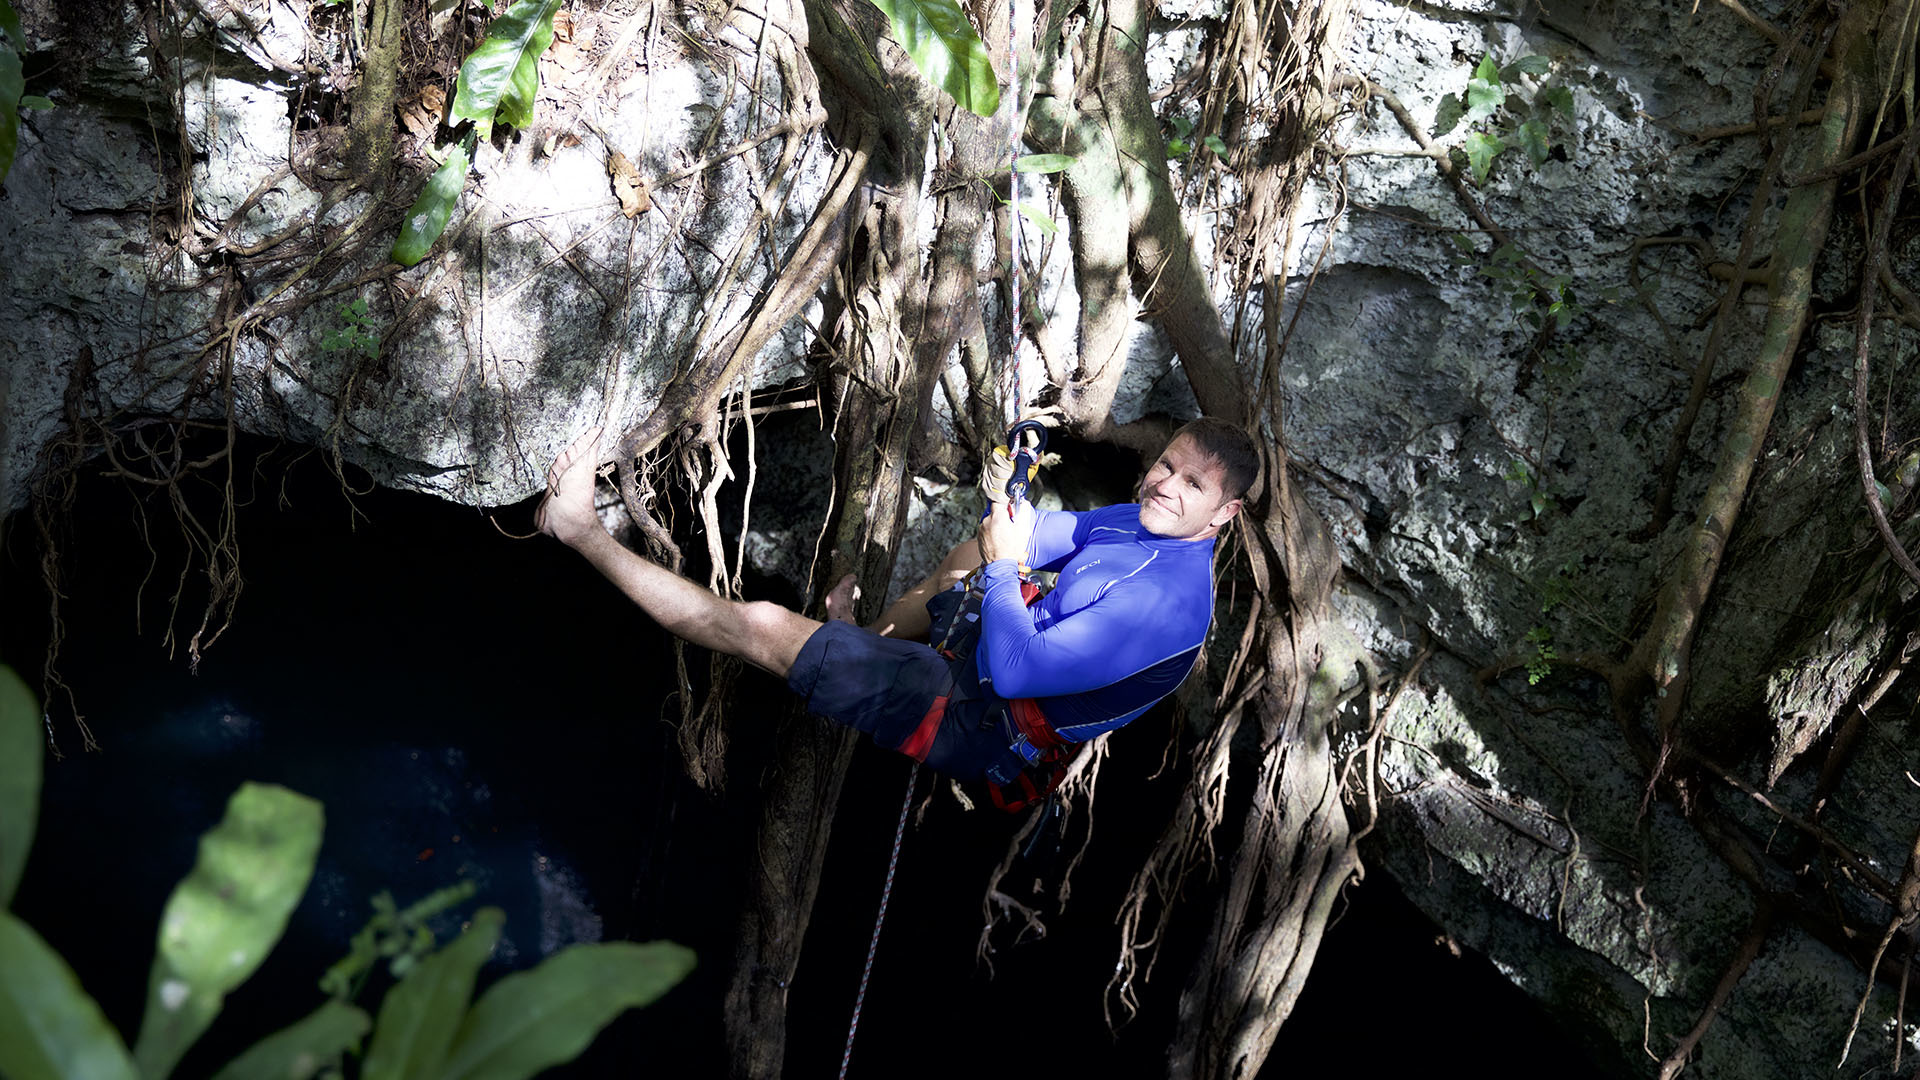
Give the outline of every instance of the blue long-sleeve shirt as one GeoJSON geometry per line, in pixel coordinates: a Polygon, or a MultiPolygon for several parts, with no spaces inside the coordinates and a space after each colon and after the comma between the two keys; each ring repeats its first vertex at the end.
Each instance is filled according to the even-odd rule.
{"type": "Polygon", "coordinates": [[[981,684],[1001,698],[1036,698],[1051,727],[1064,738],[1079,742],[1124,725],[1176,688],[1191,670],[1205,639],[1213,607],[1211,568],[1214,540],[1165,539],[1140,528],[1136,504],[1120,504],[1087,513],[1039,511],[1027,561],[1034,569],[1059,573],[1055,588],[1030,607],[1023,604],[1014,560],[1000,559],[984,568],[980,639],[975,659],[981,684]]]}

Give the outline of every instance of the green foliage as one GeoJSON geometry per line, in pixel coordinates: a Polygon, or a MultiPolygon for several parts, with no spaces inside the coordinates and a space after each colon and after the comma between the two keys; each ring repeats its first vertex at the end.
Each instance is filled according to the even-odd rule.
{"type": "Polygon", "coordinates": [[[40,711],[31,691],[11,669],[0,665],[0,910],[7,908],[20,880],[34,836],[44,753],[40,711]]]}
{"type": "Polygon", "coordinates": [[[1524,461],[1515,458],[1504,476],[1505,480],[1522,488],[1528,497],[1531,518],[1537,519],[1546,515],[1553,506],[1552,496],[1524,461]]]}
{"type": "Polygon", "coordinates": [[[1036,174],[1055,173],[1063,171],[1071,166],[1077,159],[1072,155],[1048,153],[1023,155],[1015,159],[1012,170],[1017,173],[1036,174]]]}
{"type": "Polygon", "coordinates": [[[340,1001],[329,1000],[303,1019],[262,1040],[236,1058],[214,1076],[213,1080],[307,1080],[351,1050],[372,1026],[372,1021],[363,1010],[340,1001]]]}
{"type": "Polygon", "coordinates": [[[505,917],[498,908],[481,908],[461,937],[417,966],[386,995],[379,1014],[379,1023],[362,1072],[362,1080],[399,1080],[440,1075],[462,1018],[466,1015],[479,969],[493,952],[505,917]]]}
{"type": "Polygon", "coordinates": [[[952,0],[874,0],[875,6],[888,16],[892,35],[931,84],[940,87],[965,109],[981,117],[992,117],[1000,105],[997,77],[985,48],[959,5],[952,0]]]}
{"type": "MultiPolygon", "coordinates": [[[[324,1070],[339,1077],[339,1062],[372,1028],[373,1044],[361,1075],[366,1078],[522,1080],[579,1055],[605,1025],[627,1009],[650,1003],[684,978],[694,965],[691,952],[670,942],[579,945],[553,955],[535,969],[502,979],[469,1010],[474,980],[497,940],[504,917],[496,908],[477,911],[466,934],[436,954],[421,922],[471,896],[470,885],[442,889],[399,913],[385,894],[375,902],[377,917],[354,941],[354,953],[331,969],[323,985],[347,986],[380,956],[424,956],[388,994],[376,1027],[362,1010],[335,996],[303,1019],[257,1043],[214,1075],[216,1080],[307,1080],[324,1070]]],[[[133,1056],[60,956],[16,916],[0,909],[0,1075],[13,1080],[163,1080],[222,1007],[224,996],[249,977],[279,938],[313,871],[323,825],[321,804],[281,788],[249,782],[236,791],[220,824],[202,836],[196,866],[174,891],[163,915],[147,1011],[133,1056]]],[[[32,696],[8,667],[0,670],[0,828],[31,820],[39,788],[40,712],[32,696]],[[19,760],[35,761],[30,778],[19,760]]]]}
{"type": "Polygon", "coordinates": [[[1539,84],[1529,93],[1522,76],[1539,80],[1549,75],[1553,65],[1547,57],[1529,54],[1499,67],[1489,53],[1478,62],[1463,94],[1448,94],[1437,104],[1433,134],[1437,140],[1464,124],[1470,130],[1456,150],[1477,185],[1485,185],[1497,158],[1508,149],[1520,149],[1535,168],[1547,162],[1553,151],[1552,135],[1556,128],[1570,125],[1573,119],[1573,100],[1570,88],[1551,84],[1539,84]]]}
{"type": "Polygon", "coordinates": [[[451,148],[446,159],[430,178],[408,212],[390,255],[393,261],[403,266],[413,266],[422,260],[444,231],[463,188],[469,161],[467,149],[457,146],[451,148]]]}
{"type": "Polygon", "coordinates": [[[473,127],[465,142],[453,148],[428,181],[407,214],[389,257],[407,268],[420,263],[444,231],[459,198],[476,141],[489,138],[496,122],[524,130],[531,125],[539,87],[538,61],[553,41],[553,20],[561,0],[516,0],[488,26],[485,37],[461,65],[449,117],[452,122],[470,121],[473,127]]]}
{"type": "Polygon", "coordinates": [[[144,1080],[164,1079],[219,1012],[226,996],[254,972],[281,935],[312,874],[324,825],[320,803],[279,786],[246,783],[233,795],[221,823],[201,837],[195,869],[176,887],[163,912],[148,1001],[135,1053],[144,1080]]]}
{"type": "Polygon", "coordinates": [[[522,129],[529,125],[538,86],[537,61],[552,41],[553,21],[561,0],[517,0],[490,24],[482,42],[464,62],[459,73],[451,119],[473,121],[481,139],[487,138],[496,119],[522,129]]]}
{"type": "Polygon", "coordinates": [[[468,881],[438,890],[403,910],[398,910],[390,893],[382,891],[371,900],[375,914],[351,940],[349,954],[330,967],[318,984],[322,992],[344,1001],[356,997],[368,974],[381,958],[389,958],[389,973],[398,980],[434,949],[435,939],[428,920],[470,899],[477,890],[473,882],[468,881]]]}
{"type": "Polygon", "coordinates": [[[20,919],[0,910],[0,1074],[15,1080],[61,1080],[76,1077],[104,1080],[134,1080],[135,1068],[121,1041],[91,997],[82,990],[75,975],[59,955],[20,919]]]}
{"type": "Polygon", "coordinates": [[[377,358],[381,344],[381,338],[374,323],[369,315],[367,301],[358,298],[337,310],[342,324],[322,334],[319,347],[324,352],[351,352],[370,360],[377,358]]]}
{"type": "Polygon", "coordinates": [[[1191,145],[1188,140],[1193,128],[1192,121],[1180,116],[1174,116],[1168,121],[1173,130],[1173,137],[1166,142],[1166,155],[1169,160],[1183,157],[1191,151],[1191,145]]]}
{"type": "Polygon", "coordinates": [[[25,87],[21,56],[26,44],[20,19],[8,0],[0,0],[0,31],[4,31],[5,37],[0,43],[0,182],[4,180],[10,170],[17,152],[19,129],[19,114],[25,87]]]}
{"type": "Polygon", "coordinates": [[[1553,642],[1552,631],[1544,626],[1535,626],[1527,632],[1524,639],[1529,649],[1526,661],[1529,685],[1537,685],[1551,674],[1552,662],[1558,658],[1553,642]]]}
{"type": "Polygon", "coordinates": [[[683,979],[695,966],[692,951],[670,942],[637,943],[619,942],[573,946],[553,955],[533,970],[504,977],[481,998],[463,1023],[442,1080],[522,1080],[579,1055],[602,1027],[627,1009],[647,1005],[683,979]]]}

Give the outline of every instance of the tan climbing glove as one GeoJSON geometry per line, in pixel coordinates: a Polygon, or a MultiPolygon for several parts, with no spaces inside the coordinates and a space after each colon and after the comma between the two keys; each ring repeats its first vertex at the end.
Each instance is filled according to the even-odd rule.
{"type": "MultiPolygon", "coordinates": [[[[998,505],[1007,502],[1006,486],[1014,471],[1014,464],[1009,448],[1003,444],[994,447],[983,466],[980,483],[985,496],[990,503],[998,505]]],[[[1040,464],[1037,460],[1029,470],[1028,479],[1030,483],[1038,474],[1040,464]]]]}

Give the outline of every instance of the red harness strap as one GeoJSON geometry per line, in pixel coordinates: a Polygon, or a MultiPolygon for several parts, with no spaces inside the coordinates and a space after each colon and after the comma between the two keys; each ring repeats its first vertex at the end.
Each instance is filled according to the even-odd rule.
{"type": "Polygon", "coordinates": [[[897,751],[923,763],[932,747],[950,698],[944,695],[937,697],[914,731],[897,747],[897,751]]]}

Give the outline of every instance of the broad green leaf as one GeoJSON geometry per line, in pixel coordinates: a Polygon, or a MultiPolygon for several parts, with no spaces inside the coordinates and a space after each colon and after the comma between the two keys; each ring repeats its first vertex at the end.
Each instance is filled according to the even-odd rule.
{"type": "Polygon", "coordinates": [[[119,1037],[63,959],[28,926],[11,914],[0,910],[0,1074],[14,1080],[64,1080],[83,1077],[89,1080],[134,1080],[134,1067],[119,1037]]]}
{"type": "Polygon", "coordinates": [[[1505,101],[1505,94],[1498,82],[1488,82],[1477,78],[1469,81],[1466,91],[1466,103],[1467,107],[1464,119],[1469,124],[1476,123],[1493,115],[1505,101]]]}
{"type": "Polygon", "coordinates": [[[323,829],[322,804],[279,786],[243,783],[228,803],[224,819],[201,837],[196,865],[175,889],[163,912],[146,1009],[134,1055],[145,1080],[163,1080],[220,1011],[226,995],[248,979],[281,936],[312,875],[323,829]]]}
{"type": "Polygon", "coordinates": [[[1168,140],[1167,147],[1167,158],[1176,159],[1185,156],[1190,150],[1188,143],[1180,139],[1168,140]]]}
{"type": "Polygon", "coordinates": [[[214,1080],[307,1080],[355,1044],[371,1027],[371,1020],[363,1010],[339,1001],[328,1001],[306,1017],[255,1044],[215,1074],[214,1080]]]}
{"type": "Polygon", "coordinates": [[[34,837],[43,765],[42,713],[32,692],[10,667],[0,666],[0,909],[6,909],[18,885],[34,837]]]}
{"type": "Polygon", "coordinates": [[[532,50],[537,38],[542,50],[551,39],[551,23],[562,0],[515,0],[506,11],[489,25],[485,38],[463,64],[457,79],[455,101],[450,113],[452,120],[473,120],[484,138],[489,130],[496,110],[511,91],[520,64],[530,56],[537,62],[538,53],[532,50]]]}
{"type": "Polygon", "coordinates": [[[552,18],[550,13],[545,20],[536,26],[535,33],[514,70],[507,91],[502,97],[495,114],[495,120],[523,130],[531,126],[539,86],[538,61],[551,43],[553,37],[552,18]]]}
{"type": "Polygon", "coordinates": [[[874,0],[876,6],[889,17],[892,35],[929,82],[947,92],[959,105],[982,117],[992,117],[999,108],[997,77],[985,48],[955,0],[874,0]]]}
{"type": "Polygon", "coordinates": [[[1564,86],[1551,86],[1542,90],[1537,98],[1537,102],[1559,112],[1569,121],[1574,120],[1574,101],[1571,89],[1564,86]]]}
{"type": "Polygon", "coordinates": [[[1506,144],[1500,137],[1482,132],[1471,132],[1463,143],[1475,184],[1481,185],[1485,183],[1494,159],[1505,149],[1506,144]]]}
{"type": "Polygon", "coordinates": [[[1447,94],[1441,98],[1436,108],[1432,137],[1438,138],[1447,134],[1457,127],[1465,112],[1465,106],[1460,96],[1455,94],[1447,94]]]}
{"type": "Polygon", "coordinates": [[[670,942],[637,943],[617,942],[571,947],[553,955],[535,969],[505,977],[485,993],[465,1020],[442,1080],[524,1080],[549,1067],[570,1061],[587,1047],[602,1028],[627,1009],[647,1005],[680,981],[695,966],[692,951],[670,942]]]}
{"type": "Polygon", "coordinates": [[[361,1076],[362,1080],[404,1080],[437,1076],[467,1012],[477,974],[492,952],[505,919],[499,908],[480,908],[464,934],[414,968],[386,994],[361,1076]]]}
{"type": "Polygon", "coordinates": [[[23,95],[19,102],[19,108],[38,111],[47,111],[55,107],[51,99],[38,95],[23,95]]]}
{"type": "Polygon", "coordinates": [[[1550,69],[1551,63],[1547,57],[1535,54],[1521,57],[1499,69],[1499,77],[1501,81],[1512,82],[1519,74],[1540,75],[1544,74],[1550,69]]]}
{"type": "Polygon", "coordinates": [[[4,30],[10,40],[12,47],[19,52],[25,52],[27,48],[21,21],[9,0],[0,0],[0,30],[4,30]]]}
{"type": "Polygon", "coordinates": [[[1057,234],[1057,224],[1047,215],[1034,207],[1023,204],[1018,208],[1021,215],[1047,236],[1051,236],[1057,234]]]}
{"type": "Polygon", "coordinates": [[[1526,153],[1532,164],[1537,167],[1545,163],[1551,152],[1547,137],[1546,125],[1537,119],[1530,119],[1519,125],[1515,132],[1519,145],[1526,153]]]}
{"type": "Polygon", "coordinates": [[[1063,154],[1031,154],[1016,157],[1012,170],[1018,173],[1039,174],[1060,172],[1072,166],[1077,160],[1074,156],[1063,154]]]}
{"type": "Polygon", "coordinates": [[[1208,135],[1203,140],[1203,144],[1218,157],[1224,158],[1228,156],[1228,148],[1223,139],[1217,135],[1208,135]]]}
{"type": "Polygon", "coordinates": [[[450,150],[447,158],[429,179],[404,219],[400,233],[390,253],[391,260],[403,266],[414,266],[423,259],[445,229],[464,186],[469,163],[465,148],[455,147],[450,150]]]}
{"type": "Polygon", "coordinates": [[[1479,81],[1497,85],[1500,80],[1499,69],[1490,54],[1485,54],[1476,66],[1472,78],[1479,81]]]}
{"type": "Polygon", "coordinates": [[[20,58],[10,47],[0,44],[0,180],[4,180],[16,156],[19,130],[18,104],[25,88],[20,58]]]}

